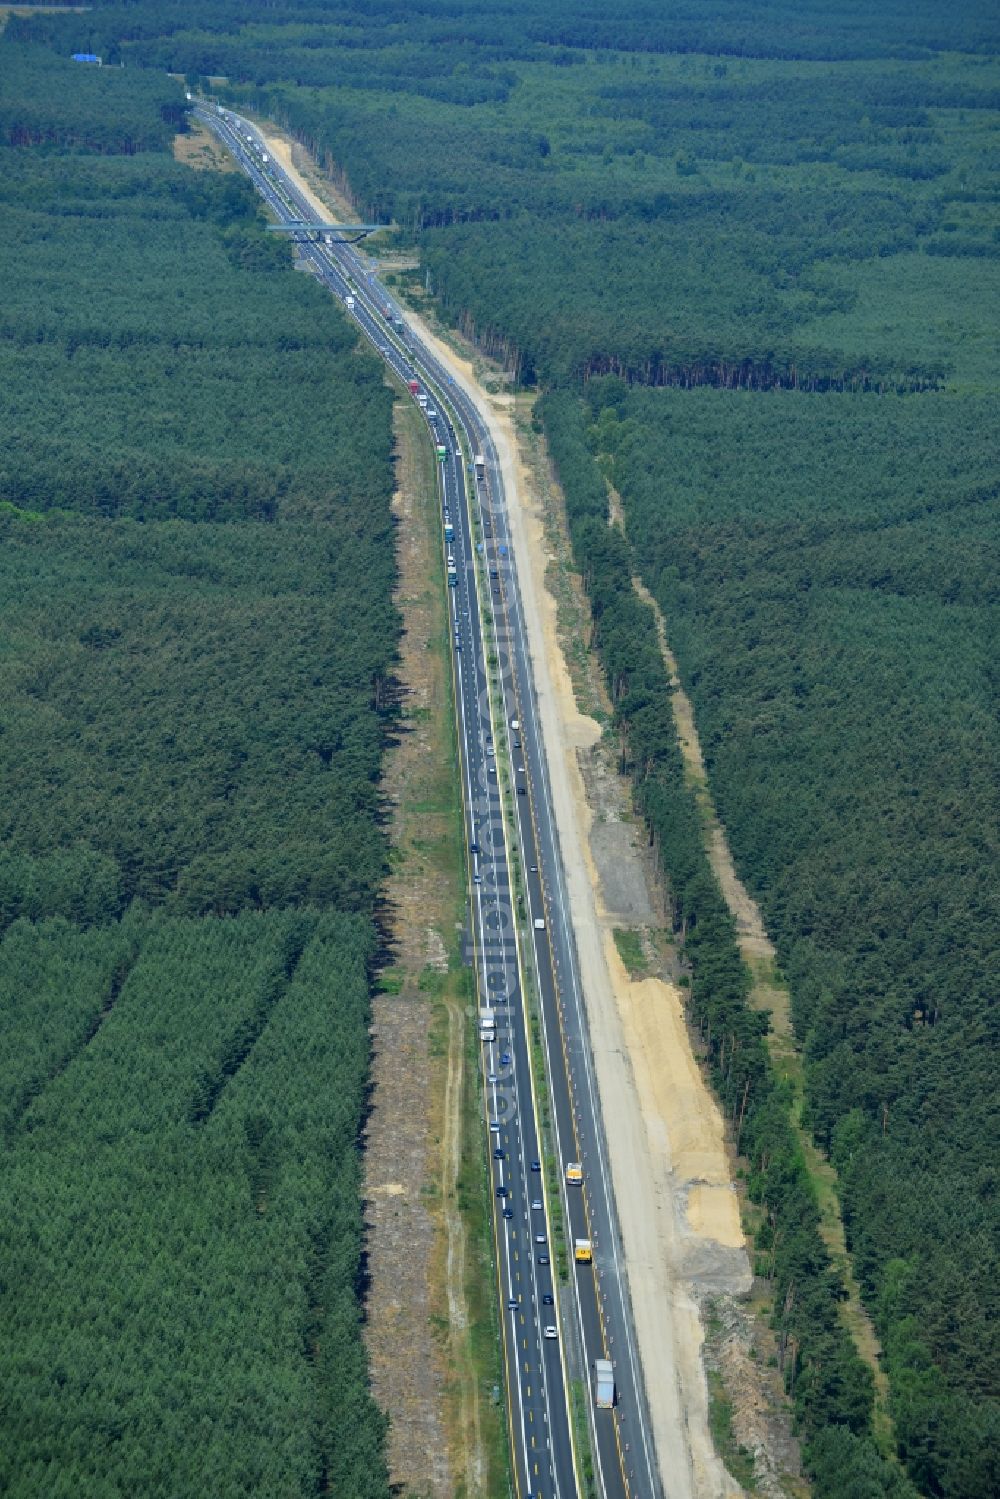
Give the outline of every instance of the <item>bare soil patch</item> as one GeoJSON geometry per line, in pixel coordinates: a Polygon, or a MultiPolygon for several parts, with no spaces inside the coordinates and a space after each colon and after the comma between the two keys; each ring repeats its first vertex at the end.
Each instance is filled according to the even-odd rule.
{"type": "Polygon", "coordinates": [[[391,1478],[409,1490],[445,1499],[455,1491],[443,1416],[449,1371],[440,1339],[434,1336],[431,1273],[438,1232],[434,1202],[440,1200],[438,1128],[430,1106],[441,1065],[431,1052],[432,1006],[420,983],[426,968],[448,967],[442,923],[448,919],[447,898],[442,906],[439,881],[420,847],[440,836],[437,813],[415,811],[433,751],[432,714],[441,666],[426,646],[431,620],[425,528],[419,525],[419,508],[426,503],[413,438],[398,414],[396,425],[400,450],[399,485],[392,507],[402,523],[398,529],[399,579],[396,600],[404,619],[400,674],[404,689],[403,732],[388,758],[383,789],[393,809],[394,868],[386,889],[393,944],[392,993],[377,997],[373,1009],[373,1104],[366,1135],[365,1168],[370,1282],[367,1335],[375,1399],[390,1414],[389,1461],[391,1478]]]}
{"type": "Polygon", "coordinates": [[[173,143],[173,154],[175,159],[197,170],[207,170],[233,172],[238,170],[236,163],[214,135],[196,119],[191,119],[189,132],[175,135],[173,143]]]}
{"type": "Polygon", "coordinates": [[[786,1397],[777,1369],[769,1366],[775,1358],[775,1340],[767,1322],[771,1304],[756,1292],[749,1302],[739,1303],[727,1297],[708,1301],[705,1356],[713,1391],[716,1434],[725,1457],[745,1483],[770,1499],[806,1499],[810,1491],[802,1472],[799,1445],[791,1430],[786,1397]],[[725,1419],[720,1423],[717,1416],[724,1411],[725,1419]]]}
{"type": "Polygon", "coordinates": [[[423,998],[401,995],[377,998],[373,1007],[374,1105],[367,1129],[365,1160],[370,1286],[366,1335],[370,1358],[374,1398],[390,1414],[389,1461],[391,1479],[411,1489],[443,1497],[453,1492],[441,1409],[447,1373],[442,1354],[431,1333],[432,1311],[428,1272],[434,1244],[434,1224],[420,1190],[431,1165],[427,1125],[428,1035],[429,1007],[423,998]]]}
{"type": "Polygon", "coordinates": [[[90,9],[90,6],[12,4],[14,5],[0,5],[0,31],[4,28],[10,15],[33,16],[64,12],[73,12],[82,13],[90,9]]]}

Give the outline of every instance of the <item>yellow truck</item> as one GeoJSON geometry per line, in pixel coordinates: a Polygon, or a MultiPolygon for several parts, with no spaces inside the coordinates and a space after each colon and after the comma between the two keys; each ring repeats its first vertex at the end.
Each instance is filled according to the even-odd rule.
{"type": "Polygon", "coordinates": [[[580,1163],[574,1162],[570,1162],[566,1164],[565,1173],[565,1178],[568,1185],[582,1185],[583,1178],[582,1167],[580,1163]]]}
{"type": "Polygon", "coordinates": [[[577,1263],[586,1264],[592,1263],[592,1245],[589,1239],[576,1238],[574,1242],[575,1259],[577,1263]]]}

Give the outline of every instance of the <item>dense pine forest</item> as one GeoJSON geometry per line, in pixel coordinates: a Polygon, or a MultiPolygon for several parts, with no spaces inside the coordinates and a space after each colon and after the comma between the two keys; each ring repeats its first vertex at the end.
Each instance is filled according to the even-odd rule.
{"type": "MultiPolygon", "coordinates": [[[[45,234],[87,232],[94,204],[82,184],[99,166],[115,206],[92,236],[98,258],[121,215],[134,255],[160,221],[210,247],[204,273],[250,289],[211,329],[232,347],[270,270],[248,203],[170,193],[138,213],[127,184],[141,171],[154,201],[165,157],[125,157],[173,127],[165,69],[274,117],[315,150],[366,218],[392,219],[421,263],[399,289],[430,289],[442,311],[525,384],[546,389],[538,409],[566,494],[575,553],[594,604],[595,638],[693,969],[692,1012],[767,1218],[757,1251],[769,1258],[783,1343],[795,1350],[785,1370],[817,1495],[973,1499],[998,1492],[996,1006],[996,455],[1000,386],[1000,35],[989,0],[286,0],[237,6],[225,0],[101,5],[85,14],[10,21],[9,37],[125,63],[134,89],[117,137],[94,123],[95,75],[43,125],[27,97],[4,100],[3,136],[34,172],[63,170],[56,150],[75,157],[76,205],[44,213],[45,234]],[[897,1451],[880,1453],[872,1430],[870,1378],[836,1316],[840,1291],[684,783],[650,611],[631,594],[637,570],[662,604],[741,874],[761,901],[786,973],[807,1068],[809,1124],[838,1167],[850,1250],[883,1346],[897,1451]],[[607,527],[609,478],[623,499],[624,535],[607,527]]],[[[128,335],[137,367],[168,389],[136,454],[134,392],[117,387],[118,420],[60,402],[58,422],[22,413],[5,495],[20,509],[60,515],[17,522],[26,580],[38,531],[77,587],[97,587],[70,529],[102,514],[118,529],[264,534],[315,524],[316,493],[286,423],[262,431],[260,469],[230,450],[214,359],[187,344],[190,392],[168,375],[167,341],[139,335],[147,318],[185,320],[193,285],[171,301],[150,285],[128,335]],[[191,453],[175,440],[185,422],[205,423],[205,444],[191,453]],[[79,484],[61,490],[64,454],[77,451],[79,484]]],[[[227,857],[236,919],[262,888],[241,866],[236,808],[216,809],[218,836],[163,828],[163,871],[129,852],[131,794],[94,772],[95,805],[108,811],[58,851],[11,819],[5,908],[83,927],[89,918],[59,902],[148,902],[164,932],[214,907],[202,860],[227,857]]],[[[11,318],[7,349],[49,371],[83,359],[98,407],[121,343],[104,348],[75,297],[44,322],[37,290],[11,318]]],[[[36,618],[24,713],[55,702],[70,647],[81,663],[135,662],[124,591],[108,645],[69,642],[59,611],[31,614],[29,585],[18,586],[11,619],[36,618]]],[[[193,608],[240,560],[186,562],[193,608]]],[[[213,735],[199,760],[207,788],[222,756],[240,751],[213,735]]],[[[9,222],[38,243],[34,186],[9,222]]],[[[281,860],[265,867],[289,905],[304,896],[281,860]]],[[[103,317],[121,316],[117,278],[92,293],[103,317]]],[[[57,766],[38,771],[64,817],[57,766]]],[[[169,759],[154,791],[167,822],[169,759]]],[[[326,898],[363,912],[365,889],[326,898]]],[[[84,1004],[67,1021],[77,1035],[95,1022],[84,1004]]]]}
{"type": "MultiPolygon", "coordinates": [[[[774,1220],[756,1247],[771,1254],[783,1337],[796,1337],[807,1385],[795,1381],[795,1400],[820,1492],[845,1494],[845,1453],[829,1468],[829,1424],[864,1433],[871,1407],[865,1372],[842,1341],[838,1357],[818,1345],[825,1327],[807,1287],[830,1312],[838,1292],[815,1233],[815,1202],[798,1198],[800,1167],[791,1141],[779,1145],[757,1015],[747,1012],[732,928],[705,861],[697,812],[663,708],[669,693],[650,616],[629,593],[629,573],[640,569],[661,604],[697,714],[709,775],[735,852],[775,934],[806,1059],[809,1123],[839,1169],[849,1247],[885,1349],[899,1450],[920,1493],[972,1496],[996,1491],[997,1288],[995,979],[999,949],[995,889],[998,852],[996,680],[997,590],[996,399],[984,397],[631,390],[614,378],[589,384],[585,403],[568,393],[548,398],[545,414],[595,612],[596,642],[606,665],[644,809],[671,880],[674,915],[694,967],[692,1013],[709,1047],[717,1088],[734,1121],[749,1087],[741,1144],[754,1169],[750,1192],[774,1220]],[[607,528],[607,475],[624,500],[626,536],[607,528]]],[[[893,1493],[896,1476],[884,1470],[877,1480],[893,1493]]]]}
{"type": "Polygon", "coordinates": [[[0,47],[0,271],[5,291],[0,323],[2,606],[0,941],[0,1298],[3,1425],[0,1489],[18,1495],[388,1494],[382,1415],[371,1402],[361,1333],[363,1257],[358,1141],[367,1092],[369,983],[379,950],[374,911],[386,861],[378,791],[398,627],[392,604],[390,394],[330,300],[267,234],[252,191],[237,174],[196,173],[169,154],[184,108],[178,83],[150,71],[88,68],[6,40],[0,47]]]}

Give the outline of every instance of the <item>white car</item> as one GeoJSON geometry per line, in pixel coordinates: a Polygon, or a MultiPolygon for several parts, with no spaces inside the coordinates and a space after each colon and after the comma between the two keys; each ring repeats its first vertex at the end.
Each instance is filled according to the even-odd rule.
{"type": "Polygon", "coordinates": [[[544,1338],[548,1340],[557,1340],[558,1334],[556,1326],[549,1324],[544,1327],[544,1338]]]}
{"type": "Polygon", "coordinates": [[[531,1209],[534,1211],[543,1211],[543,1202],[539,1199],[534,1199],[531,1204],[531,1209]]]}

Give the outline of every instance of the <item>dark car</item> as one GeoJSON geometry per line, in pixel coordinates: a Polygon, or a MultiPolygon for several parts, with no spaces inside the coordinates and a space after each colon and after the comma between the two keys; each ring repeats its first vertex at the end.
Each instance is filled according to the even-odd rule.
{"type": "Polygon", "coordinates": [[[502,1217],[507,1220],[513,1219],[514,1215],[513,1209],[509,1207],[504,1207],[502,1211],[502,1217]]]}
{"type": "Polygon", "coordinates": [[[503,1199],[509,1197],[509,1189],[505,1186],[500,1186],[496,1188],[496,1197],[503,1199]]]}
{"type": "Polygon", "coordinates": [[[547,1266],[551,1263],[548,1254],[542,1253],[537,1256],[537,1263],[541,1266],[547,1266]]]}
{"type": "Polygon", "coordinates": [[[494,1159],[499,1160],[503,1160],[505,1157],[505,1150],[501,1147],[496,1147],[493,1152],[494,1159]]]}
{"type": "Polygon", "coordinates": [[[547,1292],[542,1295],[542,1301],[543,1305],[548,1306],[554,1305],[554,1298],[552,1293],[547,1292]]]}
{"type": "Polygon", "coordinates": [[[532,1172],[541,1172],[541,1163],[537,1160],[532,1160],[530,1168],[532,1172]]]}

